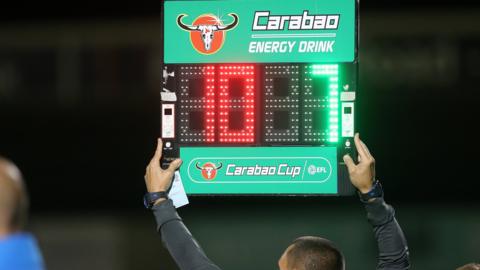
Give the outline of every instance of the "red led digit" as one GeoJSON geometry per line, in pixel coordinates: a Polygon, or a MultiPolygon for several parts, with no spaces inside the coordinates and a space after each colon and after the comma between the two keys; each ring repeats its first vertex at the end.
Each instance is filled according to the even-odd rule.
{"type": "MultiPolygon", "coordinates": [[[[254,65],[222,65],[218,67],[219,69],[219,81],[218,85],[219,101],[218,113],[219,125],[219,143],[253,143],[255,139],[255,71],[254,65]],[[240,89],[233,89],[232,82],[241,83],[240,89]],[[231,116],[241,115],[240,119],[231,116]]],[[[238,83],[233,86],[238,87],[238,83]]]]}
{"type": "Polygon", "coordinates": [[[205,123],[204,122],[205,130],[205,139],[207,143],[213,143],[215,139],[215,67],[210,65],[205,67],[205,81],[206,79],[205,88],[206,86],[205,93],[205,115],[204,119],[205,123]]]}

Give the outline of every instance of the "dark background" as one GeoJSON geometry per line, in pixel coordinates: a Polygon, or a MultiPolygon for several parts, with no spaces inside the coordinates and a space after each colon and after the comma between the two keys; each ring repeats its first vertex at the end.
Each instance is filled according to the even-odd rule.
{"type": "MultiPolygon", "coordinates": [[[[161,2],[157,1],[104,6],[91,2],[77,2],[49,7],[46,3],[25,7],[5,7],[0,10],[0,153],[16,162],[24,174],[31,197],[31,229],[39,238],[49,269],[145,269],[153,266],[159,269],[175,269],[154,233],[152,217],[142,208],[141,197],[145,190],[143,180],[144,168],[153,152],[156,138],[159,134],[159,93],[161,84],[160,19],[161,2]]],[[[410,244],[414,266],[418,269],[440,268],[451,269],[463,263],[480,259],[480,218],[478,214],[480,181],[478,133],[479,117],[480,6],[467,1],[363,1],[360,8],[360,79],[357,129],[377,160],[377,176],[382,180],[388,201],[395,206],[410,244]]],[[[350,269],[372,269],[375,264],[375,246],[361,207],[354,198],[308,198],[242,197],[196,198],[181,213],[187,224],[211,257],[226,269],[275,269],[276,260],[291,240],[303,234],[322,235],[336,241],[345,252],[350,269]]]]}

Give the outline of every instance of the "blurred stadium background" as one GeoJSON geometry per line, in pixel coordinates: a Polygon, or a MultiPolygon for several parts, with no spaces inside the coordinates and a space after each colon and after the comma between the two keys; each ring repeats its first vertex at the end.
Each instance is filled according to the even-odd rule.
{"type": "MultiPolygon", "coordinates": [[[[44,3],[27,7],[3,8],[0,12],[0,153],[14,160],[24,172],[31,198],[30,229],[37,235],[49,270],[71,269],[176,269],[155,231],[153,217],[142,206],[144,168],[151,155],[159,129],[159,94],[161,81],[160,20],[160,2],[99,7],[97,3],[75,2],[49,9],[44,3]]],[[[398,218],[408,238],[414,269],[452,269],[464,263],[480,259],[480,200],[479,145],[478,141],[480,62],[480,7],[469,1],[432,2],[411,0],[394,3],[378,0],[361,2],[359,131],[376,158],[378,178],[383,181],[387,201],[396,207],[398,218]]],[[[225,269],[276,269],[276,261],[289,242],[300,235],[320,235],[335,241],[344,251],[349,269],[374,269],[376,252],[375,242],[361,206],[355,198],[273,198],[228,197],[224,198],[191,198],[191,205],[179,211],[186,223],[212,259],[225,269]]]]}

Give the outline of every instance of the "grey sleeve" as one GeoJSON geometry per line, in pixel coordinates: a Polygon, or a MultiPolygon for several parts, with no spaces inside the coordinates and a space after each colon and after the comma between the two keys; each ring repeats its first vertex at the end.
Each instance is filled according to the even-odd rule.
{"type": "Polygon", "coordinates": [[[376,198],[374,201],[365,203],[364,204],[367,214],[368,220],[372,226],[377,243],[379,255],[378,258],[377,270],[402,269],[410,269],[410,263],[409,254],[407,242],[400,226],[395,218],[395,212],[392,206],[386,204],[383,198],[376,198]]]}
{"type": "Polygon", "coordinates": [[[172,200],[168,200],[152,208],[157,224],[157,230],[160,234],[164,245],[167,249],[181,270],[220,270],[220,268],[211,262],[183,223],[174,206],[172,200]]]}

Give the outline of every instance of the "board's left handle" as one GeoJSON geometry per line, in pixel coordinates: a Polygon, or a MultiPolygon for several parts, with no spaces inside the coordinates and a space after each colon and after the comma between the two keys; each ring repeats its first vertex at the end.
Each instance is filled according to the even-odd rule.
{"type": "Polygon", "coordinates": [[[175,119],[176,115],[175,110],[175,103],[162,103],[162,107],[161,111],[162,117],[162,129],[163,151],[163,157],[161,163],[162,168],[167,168],[170,163],[177,158],[179,158],[179,149],[175,139],[176,135],[175,128],[175,119]]]}

